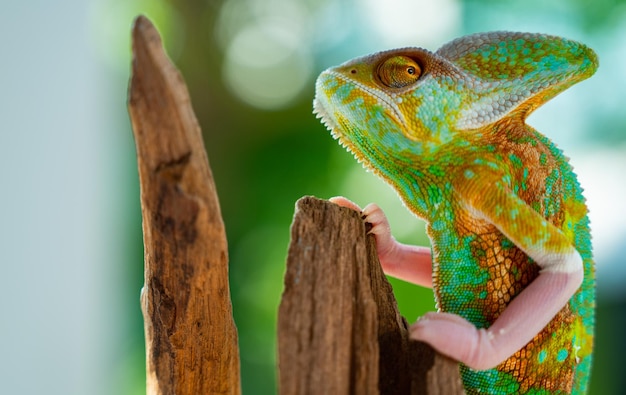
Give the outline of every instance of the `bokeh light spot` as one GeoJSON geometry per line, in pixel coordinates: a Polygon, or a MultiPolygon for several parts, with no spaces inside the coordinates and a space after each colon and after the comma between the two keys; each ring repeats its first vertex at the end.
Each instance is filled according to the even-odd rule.
{"type": "Polygon", "coordinates": [[[275,110],[289,106],[294,100],[310,82],[313,65],[312,56],[297,35],[290,34],[289,30],[278,25],[266,23],[260,21],[241,29],[228,46],[224,62],[224,78],[230,90],[241,100],[255,107],[268,110],[275,110]]]}
{"type": "Polygon", "coordinates": [[[421,0],[397,0],[384,2],[375,0],[360,0],[371,25],[388,45],[397,47],[405,45],[412,46],[418,45],[433,48],[441,44],[441,40],[446,40],[455,35],[460,25],[461,15],[461,4],[456,0],[441,0],[437,1],[421,0]]]}

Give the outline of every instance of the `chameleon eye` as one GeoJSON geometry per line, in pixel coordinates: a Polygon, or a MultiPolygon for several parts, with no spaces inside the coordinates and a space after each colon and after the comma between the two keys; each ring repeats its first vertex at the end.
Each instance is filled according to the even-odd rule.
{"type": "Polygon", "coordinates": [[[378,66],[377,73],[379,80],[386,86],[392,88],[401,88],[412,84],[418,80],[421,75],[421,68],[415,60],[406,56],[395,56],[387,59],[378,66]]]}

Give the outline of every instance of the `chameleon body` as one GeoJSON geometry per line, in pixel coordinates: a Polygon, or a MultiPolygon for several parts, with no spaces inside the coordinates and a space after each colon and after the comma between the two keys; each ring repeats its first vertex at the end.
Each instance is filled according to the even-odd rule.
{"type": "MultiPolygon", "coordinates": [[[[573,84],[592,76],[598,65],[595,53],[583,44],[558,37],[527,33],[493,32],[466,36],[448,43],[434,53],[420,48],[405,48],[364,56],[325,71],[317,78],[314,110],[333,134],[359,161],[393,187],[412,213],[425,220],[432,247],[432,283],[439,313],[430,313],[411,327],[411,336],[428,342],[440,351],[459,360],[467,394],[585,394],[591,365],[594,324],[595,284],[587,210],[580,185],[565,155],[547,138],[526,124],[525,119],[533,110],[573,84]]],[[[387,227],[378,233],[379,257],[381,245],[400,258],[410,260],[409,253],[398,251],[387,227]]],[[[367,218],[376,226],[387,222],[378,212],[367,218]]]]}

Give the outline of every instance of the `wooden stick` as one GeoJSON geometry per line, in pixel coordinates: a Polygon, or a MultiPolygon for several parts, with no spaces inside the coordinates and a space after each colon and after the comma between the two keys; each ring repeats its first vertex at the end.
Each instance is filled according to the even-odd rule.
{"type": "Polygon", "coordinates": [[[291,233],[291,244],[288,253],[284,292],[279,310],[278,327],[279,369],[280,395],[303,394],[402,394],[455,395],[464,393],[462,387],[457,363],[436,353],[428,345],[409,340],[406,320],[400,316],[391,287],[381,269],[378,260],[373,236],[366,234],[366,225],[356,212],[318,199],[307,197],[298,201],[291,233]]]}
{"type": "Polygon", "coordinates": [[[189,395],[204,394],[240,394],[239,361],[237,335],[233,319],[228,280],[227,244],[216,191],[201,134],[183,78],[164,52],[159,34],[147,18],[141,16],[136,19],[133,29],[133,60],[129,94],[129,108],[136,145],[141,191],[145,263],[145,282],[141,296],[146,338],[148,395],[165,394],[189,395]]]}

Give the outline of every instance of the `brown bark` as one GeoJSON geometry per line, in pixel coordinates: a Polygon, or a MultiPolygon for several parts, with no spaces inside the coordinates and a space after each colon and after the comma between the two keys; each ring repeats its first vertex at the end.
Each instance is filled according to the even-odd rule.
{"type": "Polygon", "coordinates": [[[145,282],[141,297],[147,347],[147,378],[148,394],[240,394],[238,342],[232,312],[228,281],[227,244],[217,196],[200,129],[193,111],[186,86],[180,74],[165,54],[157,31],[147,18],[139,16],[133,27],[133,60],[129,94],[129,108],[136,145],[141,189],[145,263],[145,282]]]}
{"type": "Polygon", "coordinates": [[[291,243],[288,254],[284,293],[279,310],[278,329],[280,395],[303,394],[411,394],[448,395],[463,394],[457,363],[436,353],[428,345],[409,340],[406,320],[399,313],[391,287],[381,269],[377,256],[373,236],[366,234],[366,225],[356,212],[318,199],[307,197],[298,201],[291,233],[291,243]]]}

